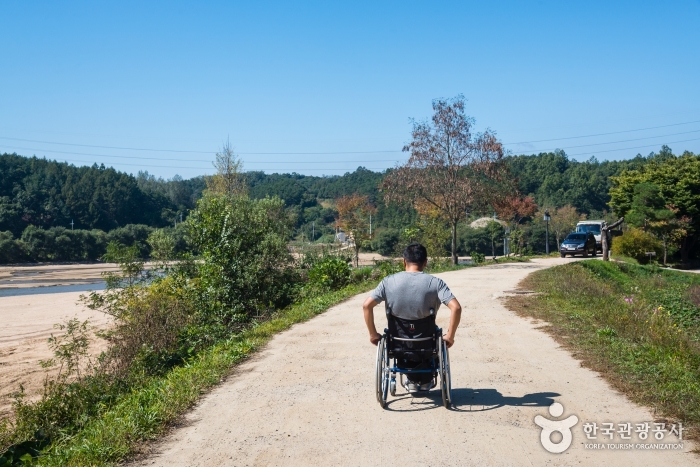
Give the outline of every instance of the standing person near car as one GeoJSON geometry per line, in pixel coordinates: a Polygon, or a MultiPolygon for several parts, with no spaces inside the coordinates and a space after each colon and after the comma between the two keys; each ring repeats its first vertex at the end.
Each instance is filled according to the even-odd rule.
{"type": "MultiPolygon", "coordinates": [[[[373,311],[374,307],[383,301],[393,316],[407,320],[418,320],[426,318],[436,313],[441,304],[445,304],[451,311],[449,327],[443,338],[448,348],[454,344],[456,331],[460,321],[462,308],[444,281],[436,277],[422,272],[427,264],[427,250],[422,244],[414,243],[406,247],[403,254],[403,259],[405,271],[384,278],[363,304],[364,319],[368,330],[371,344],[377,345],[382,337],[376,330],[373,311]]],[[[424,386],[428,387],[429,383],[422,381],[409,381],[409,387],[418,390],[425,390],[424,386]]]]}

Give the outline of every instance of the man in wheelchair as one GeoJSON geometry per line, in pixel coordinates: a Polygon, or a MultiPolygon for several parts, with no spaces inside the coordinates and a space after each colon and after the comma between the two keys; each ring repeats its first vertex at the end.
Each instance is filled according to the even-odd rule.
{"type": "Polygon", "coordinates": [[[435,322],[437,312],[441,304],[445,304],[451,311],[449,327],[442,339],[448,348],[454,344],[455,334],[461,318],[461,306],[443,280],[423,272],[427,264],[427,252],[425,247],[416,242],[407,246],[403,254],[405,271],[384,278],[363,304],[364,316],[372,344],[377,345],[383,337],[375,328],[373,308],[384,300],[388,322],[387,334],[390,338],[390,353],[395,357],[398,368],[408,370],[404,386],[409,393],[418,393],[430,390],[435,384],[434,372],[428,370],[433,365],[435,339],[426,339],[430,336],[434,336],[437,328],[435,322]]]}

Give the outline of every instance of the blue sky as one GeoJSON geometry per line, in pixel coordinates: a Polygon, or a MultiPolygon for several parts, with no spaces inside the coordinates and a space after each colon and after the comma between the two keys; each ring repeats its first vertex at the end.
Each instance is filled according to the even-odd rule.
{"type": "Polygon", "coordinates": [[[669,144],[675,152],[700,150],[700,0],[657,2],[186,2],[0,2],[0,64],[0,152],[42,156],[81,165],[97,162],[133,173],[143,170],[167,178],[177,174],[186,178],[210,172],[214,153],[228,137],[248,170],[313,174],[341,174],[361,166],[380,171],[406,159],[400,148],[410,139],[410,118],[429,118],[432,99],[463,94],[479,129],[492,128],[515,154],[563,148],[574,159],[625,159],[669,144]]]}

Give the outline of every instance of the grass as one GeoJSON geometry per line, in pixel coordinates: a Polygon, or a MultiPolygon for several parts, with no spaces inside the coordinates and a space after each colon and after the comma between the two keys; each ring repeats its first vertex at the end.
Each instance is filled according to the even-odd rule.
{"type": "Polygon", "coordinates": [[[190,408],[202,394],[225,378],[237,364],[263,346],[273,335],[319,314],[331,307],[357,294],[371,289],[375,283],[365,282],[351,285],[341,290],[321,295],[277,313],[272,319],[258,324],[234,337],[203,352],[186,365],[175,369],[141,388],[123,397],[109,410],[90,422],[76,435],[53,442],[37,460],[35,465],[46,466],[79,466],[114,465],[134,453],[143,442],[157,437],[173,422],[190,408]]]}
{"type": "Polygon", "coordinates": [[[520,314],[549,322],[545,329],[587,367],[599,372],[612,386],[624,393],[633,401],[652,408],[658,417],[683,421],[689,435],[697,437],[700,424],[700,276],[648,266],[600,261],[582,261],[535,272],[521,282],[520,287],[540,292],[536,295],[511,297],[506,305],[520,314]]]}

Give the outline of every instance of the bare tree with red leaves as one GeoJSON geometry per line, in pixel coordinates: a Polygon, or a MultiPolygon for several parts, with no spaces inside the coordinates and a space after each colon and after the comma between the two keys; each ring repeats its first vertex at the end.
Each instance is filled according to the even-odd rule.
{"type": "Polygon", "coordinates": [[[495,198],[492,202],[492,206],[500,218],[510,223],[515,227],[520,223],[523,218],[530,217],[537,211],[537,205],[532,197],[523,197],[515,193],[509,195],[495,198]]]}
{"type": "Polygon", "coordinates": [[[427,204],[433,206],[451,227],[451,254],[452,264],[457,264],[457,225],[465,216],[467,210],[475,211],[490,204],[495,185],[500,178],[504,152],[502,144],[490,130],[480,133],[471,133],[475,120],[465,114],[465,99],[460,95],[452,99],[438,99],[433,101],[433,115],[431,121],[413,122],[412,141],[404,147],[403,151],[410,152],[409,160],[386,177],[383,186],[385,201],[407,203],[414,205],[427,204]]]}

